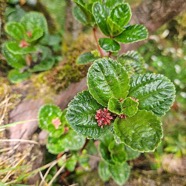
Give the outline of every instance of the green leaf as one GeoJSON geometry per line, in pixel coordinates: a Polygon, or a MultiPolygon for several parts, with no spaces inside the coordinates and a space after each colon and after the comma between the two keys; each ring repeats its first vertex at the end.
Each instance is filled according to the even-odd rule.
{"type": "Polygon", "coordinates": [[[89,25],[94,26],[95,23],[94,18],[92,14],[92,3],[88,3],[88,4],[83,2],[82,0],[75,0],[73,1],[77,4],[78,8],[75,7],[74,12],[74,16],[75,16],[77,20],[86,25],[89,25]]]}
{"type": "Polygon", "coordinates": [[[89,24],[88,19],[86,14],[83,10],[83,9],[78,6],[75,6],[73,9],[73,14],[76,19],[80,22],[85,25],[88,25],[89,24]]]}
{"type": "Polygon", "coordinates": [[[103,136],[101,140],[101,142],[99,146],[99,151],[101,156],[106,162],[110,164],[114,164],[113,159],[112,161],[111,153],[108,148],[110,143],[112,143],[114,140],[113,134],[111,132],[109,133],[108,134],[103,136]]]}
{"type": "Polygon", "coordinates": [[[109,165],[105,162],[104,161],[100,161],[99,164],[98,168],[98,172],[100,177],[104,182],[109,181],[109,180],[111,176],[109,169],[109,165]]]}
{"type": "Polygon", "coordinates": [[[148,32],[146,28],[142,25],[130,25],[132,26],[127,26],[123,32],[119,35],[114,38],[117,41],[123,43],[130,43],[140,41],[146,39],[147,39],[148,35],[148,32]]]}
{"type": "Polygon", "coordinates": [[[32,69],[28,70],[31,72],[37,72],[46,71],[52,68],[55,62],[53,58],[49,58],[51,59],[47,59],[42,61],[37,65],[35,65],[32,69]]]}
{"type": "Polygon", "coordinates": [[[31,42],[35,41],[42,37],[43,35],[43,29],[39,28],[35,28],[32,32],[27,32],[26,35],[26,41],[31,42]]]}
{"type": "Polygon", "coordinates": [[[128,160],[132,160],[138,158],[140,156],[140,152],[134,150],[127,146],[125,146],[126,158],[127,162],[128,160]]]}
{"type": "Polygon", "coordinates": [[[5,44],[5,45],[7,49],[8,50],[12,53],[17,55],[24,54],[32,53],[32,52],[36,51],[36,48],[34,46],[30,46],[24,47],[23,48],[19,46],[20,44],[16,42],[12,41],[10,41],[5,44]]]}
{"type": "Polygon", "coordinates": [[[125,54],[120,55],[117,60],[126,68],[127,72],[131,75],[135,73],[140,74],[144,73],[145,68],[144,64],[144,60],[143,58],[138,52],[134,51],[130,51],[125,54]]]}
{"type": "Polygon", "coordinates": [[[130,117],[134,116],[137,112],[138,111],[138,107],[139,103],[135,100],[132,98],[128,97],[123,101],[122,106],[122,114],[126,115],[126,116],[130,117]]]}
{"type": "Polygon", "coordinates": [[[49,135],[48,139],[46,147],[47,147],[48,151],[52,154],[56,154],[56,155],[60,153],[65,151],[65,147],[61,145],[61,139],[59,138],[54,138],[50,136],[49,135]]]}
{"type": "Polygon", "coordinates": [[[21,55],[17,55],[12,53],[8,50],[7,51],[6,45],[3,45],[2,48],[2,52],[7,61],[8,65],[9,65],[14,68],[17,69],[21,69],[25,67],[26,66],[26,62],[25,61],[24,56],[21,55]]]}
{"type": "Polygon", "coordinates": [[[76,155],[72,155],[69,159],[67,159],[65,167],[66,167],[68,171],[73,172],[75,169],[75,167],[77,163],[77,159],[76,155]]]}
{"type": "Polygon", "coordinates": [[[96,56],[91,52],[86,52],[88,53],[84,53],[79,56],[76,61],[77,64],[83,64],[83,65],[88,63],[93,62],[100,57],[96,56]]]}
{"type": "Polygon", "coordinates": [[[45,105],[40,108],[38,117],[39,121],[39,127],[44,130],[46,130],[52,133],[59,129],[61,129],[61,135],[63,130],[62,130],[64,126],[62,124],[60,120],[62,113],[61,109],[55,105],[50,104],[46,104],[48,105],[45,105]]]}
{"type": "Polygon", "coordinates": [[[45,35],[48,35],[48,29],[47,22],[44,16],[43,15],[43,14],[36,12],[30,12],[26,14],[25,14],[23,18],[21,19],[21,23],[22,23],[26,30],[26,32],[34,32],[35,29],[38,28],[42,29],[45,35]]]}
{"type": "Polygon", "coordinates": [[[61,146],[62,144],[65,148],[65,151],[74,150],[79,150],[84,146],[85,142],[85,137],[76,133],[75,131],[71,129],[70,131],[69,129],[69,132],[63,136],[61,146]]]}
{"type": "Polygon", "coordinates": [[[8,79],[13,83],[18,83],[24,80],[25,80],[29,77],[30,77],[31,74],[29,72],[25,72],[21,73],[20,71],[15,69],[16,70],[13,70],[9,71],[8,75],[8,79]]]}
{"type": "Polygon", "coordinates": [[[130,168],[128,164],[126,163],[122,164],[109,165],[109,169],[111,174],[111,176],[115,182],[119,185],[123,185],[127,180],[129,178],[130,172],[130,168]]]}
{"type": "Polygon", "coordinates": [[[55,138],[51,136],[48,137],[47,149],[53,154],[59,154],[61,152],[66,152],[70,150],[78,150],[82,148],[85,142],[85,138],[82,136],[78,135],[75,131],[71,130],[69,130],[68,133],[61,136],[57,138],[55,138]]]}
{"type": "Polygon", "coordinates": [[[131,11],[130,6],[126,3],[122,4],[119,4],[113,8],[111,12],[110,11],[109,19],[113,21],[112,22],[116,24],[120,29],[121,30],[115,30],[115,27],[112,27],[111,31],[111,35],[114,36],[121,34],[124,29],[125,29],[124,26],[126,26],[129,22],[131,18],[131,11]]]}
{"type": "Polygon", "coordinates": [[[91,94],[97,102],[101,104],[102,105],[107,107],[108,102],[111,97],[118,98],[118,99],[123,98],[123,100],[127,96],[129,88],[129,80],[128,75],[126,71],[122,65],[113,60],[104,58],[103,59],[99,59],[95,61],[91,67],[89,68],[88,75],[87,80],[88,78],[88,87],[91,94]]]}
{"type": "Polygon", "coordinates": [[[111,37],[119,35],[121,33],[122,33],[125,28],[121,28],[117,23],[113,22],[113,20],[109,17],[108,16],[107,21],[108,28],[110,35],[111,36],[113,36],[111,37]]]}
{"type": "Polygon", "coordinates": [[[139,75],[134,75],[131,79],[131,86],[129,94],[129,96],[139,100],[139,109],[151,110],[152,111],[156,114],[160,116],[164,115],[170,108],[174,100],[175,96],[175,88],[168,78],[162,75],[158,74],[153,74],[147,73],[149,74],[139,75]]]}
{"type": "Polygon", "coordinates": [[[98,138],[102,135],[106,133],[110,128],[110,126],[106,126],[102,128],[98,126],[98,124],[95,118],[96,112],[98,110],[103,107],[101,105],[97,103],[88,91],[83,91],[85,92],[80,93],[76,96],[74,98],[70,103],[68,106],[66,117],[68,122],[73,129],[77,132],[88,137],[93,138],[98,138]]]}
{"type": "Polygon", "coordinates": [[[126,154],[124,150],[124,145],[123,143],[119,144],[118,144],[114,141],[113,141],[109,144],[108,148],[111,154],[111,156],[112,160],[116,163],[120,163],[121,164],[125,162],[126,160],[126,154]]]}
{"type": "Polygon", "coordinates": [[[108,11],[105,5],[102,4],[98,2],[97,2],[93,4],[92,11],[94,17],[96,22],[100,29],[105,35],[109,36],[109,33],[106,20],[108,16],[108,11]]]}
{"type": "Polygon", "coordinates": [[[108,51],[112,52],[116,52],[120,50],[120,46],[119,43],[118,43],[112,39],[108,38],[100,38],[99,40],[99,44],[101,47],[103,49],[108,52],[108,51]]]}
{"type": "Polygon", "coordinates": [[[25,30],[22,24],[17,22],[10,22],[5,25],[5,29],[6,33],[10,35],[13,39],[18,40],[18,41],[24,39],[25,30]]]}
{"type": "Polygon", "coordinates": [[[145,152],[154,151],[154,150],[160,142],[160,141],[162,137],[162,130],[161,123],[157,117],[157,116],[153,114],[154,113],[148,111],[142,110],[143,111],[138,111],[138,113],[132,117],[124,119],[121,119],[117,118],[114,123],[114,131],[116,135],[120,138],[120,140],[133,149],[141,152],[145,152]]]}
{"type": "Polygon", "coordinates": [[[110,9],[116,6],[116,5],[124,2],[124,0],[116,0],[118,1],[114,0],[104,0],[105,5],[110,9]]]}
{"type": "Polygon", "coordinates": [[[120,115],[121,113],[122,108],[121,107],[121,103],[118,99],[114,98],[110,98],[108,104],[108,110],[116,114],[120,115]]]}

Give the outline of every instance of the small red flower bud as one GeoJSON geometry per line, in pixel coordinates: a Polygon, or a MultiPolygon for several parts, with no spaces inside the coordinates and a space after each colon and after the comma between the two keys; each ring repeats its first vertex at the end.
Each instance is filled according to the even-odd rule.
{"type": "Polygon", "coordinates": [[[120,117],[118,118],[125,119],[127,118],[126,115],[122,114],[118,116],[120,117]]]}
{"type": "Polygon", "coordinates": [[[61,124],[61,123],[59,118],[56,118],[52,120],[52,124],[54,125],[55,129],[58,129],[60,124],[61,124]]]}
{"type": "Polygon", "coordinates": [[[100,109],[96,111],[95,119],[97,120],[98,126],[102,128],[107,125],[110,125],[111,121],[113,118],[114,117],[110,115],[112,114],[107,110],[109,109],[104,108],[102,109],[100,109]]]}
{"type": "Polygon", "coordinates": [[[29,31],[26,33],[28,37],[32,37],[32,33],[33,32],[29,31]]]}
{"type": "Polygon", "coordinates": [[[19,44],[19,47],[24,48],[29,46],[29,42],[28,44],[25,40],[21,40],[19,44]]]}

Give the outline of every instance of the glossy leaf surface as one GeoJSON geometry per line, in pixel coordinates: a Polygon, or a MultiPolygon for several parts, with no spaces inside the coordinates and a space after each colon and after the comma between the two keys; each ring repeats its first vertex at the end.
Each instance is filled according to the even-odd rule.
{"type": "Polygon", "coordinates": [[[25,30],[22,24],[17,22],[8,22],[5,27],[5,31],[14,39],[19,41],[20,40],[24,39],[25,30]]]}
{"type": "Polygon", "coordinates": [[[113,8],[110,14],[109,19],[113,21],[112,22],[120,28],[120,30],[115,30],[115,27],[112,27],[111,31],[112,36],[115,36],[121,34],[121,32],[125,29],[124,26],[126,26],[129,22],[131,18],[131,13],[130,6],[126,3],[122,4],[119,4],[113,8]]]}
{"type": "Polygon", "coordinates": [[[143,58],[138,52],[134,51],[130,51],[125,54],[120,55],[117,60],[126,68],[127,72],[131,75],[135,73],[140,74],[144,73],[145,68],[144,65],[144,60],[143,58]]]}
{"type": "Polygon", "coordinates": [[[109,165],[109,170],[111,174],[111,176],[115,182],[119,185],[123,185],[127,180],[129,178],[130,172],[130,168],[128,164],[126,163],[122,164],[109,165]]]}
{"type": "Polygon", "coordinates": [[[12,53],[15,54],[19,54],[17,55],[22,54],[26,54],[31,53],[37,50],[36,49],[34,46],[28,46],[23,48],[19,46],[20,44],[16,42],[12,41],[10,41],[5,44],[5,45],[8,50],[12,53]]]}
{"type": "Polygon", "coordinates": [[[105,35],[109,36],[109,33],[106,20],[107,20],[108,14],[108,13],[107,9],[105,5],[98,2],[94,3],[94,4],[92,8],[92,12],[96,22],[100,29],[105,35]]]}
{"type": "Polygon", "coordinates": [[[123,32],[119,35],[114,38],[117,41],[123,43],[131,43],[143,40],[147,38],[148,36],[148,32],[146,28],[142,25],[130,25],[132,26],[127,26],[123,32]]]}
{"type": "Polygon", "coordinates": [[[105,161],[101,161],[99,162],[98,171],[99,175],[101,179],[105,182],[109,180],[111,176],[111,174],[109,170],[109,166],[105,161]]]}
{"type": "Polygon", "coordinates": [[[88,87],[91,94],[97,101],[99,103],[102,105],[107,107],[108,102],[111,97],[118,98],[118,99],[126,97],[128,93],[129,87],[129,80],[128,75],[126,71],[122,65],[113,60],[102,58],[104,59],[99,59],[95,61],[93,65],[89,68],[88,75],[88,87]]]}
{"type": "Polygon", "coordinates": [[[120,46],[119,43],[118,43],[112,39],[108,38],[102,38],[100,39],[99,40],[99,44],[101,47],[103,49],[108,52],[110,51],[111,52],[116,52],[120,50],[120,46]]]}
{"type": "Polygon", "coordinates": [[[41,13],[35,12],[30,12],[26,14],[25,15],[21,20],[21,22],[26,29],[26,32],[32,32],[37,28],[39,28],[43,30],[44,34],[48,34],[48,29],[47,22],[45,18],[41,13]]]}
{"type": "Polygon", "coordinates": [[[60,118],[62,114],[62,112],[60,108],[56,106],[51,104],[47,104],[47,105],[42,106],[39,111],[39,117],[38,115],[39,121],[39,127],[44,130],[46,130],[52,132],[56,130],[59,126],[62,126],[62,124],[60,124],[57,126],[56,127],[54,122],[53,124],[53,120],[58,119],[59,119],[59,124],[60,122],[60,118]]]}
{"type": "Polygon", "coordinates": [[[153,151],[156,148],[160,141],[162,137],[162,130],[161,123],[157,117],[157,116],[153,114],[154,113],[148,111],[142,110],[143,111],[138,111],[138,113],[132,117],[124,119],[119,119],[117,118],[114,123],[114,131],[115,133],[120,139],[123,142],[128,146],[135,150],[143,152],[153,151]]]}
{"type": "Polygon", "coordinates": [[[81,65],[86,64],[92,62],[93,62],[100,57],[96,56],[91,52],[86,52],[88,53],[84,53],[79,56],[76,61],[77,64],[83,64],[81,65]]]}
{"type": "Polygon", "coordinates": [[[24,56],[20,55],[17,55],[12,53],[8,50],[7,49],[5,45],[3,45],[2,50],[2,52],[7,61],[8,64],[12,67],[16,69],[21,69],[25,67],[26,66],[26,62],[25,61],[24,56]]]}
{"type": "Polygon", "coordinates": [[[168,78],[162,75],[158,74],[153,74],[147,73],[149,74],[140,75],[136,75],[131,78],[131,86],[129,94],[129,96],[135,98],[139,100],[139,109],[151,110],[152,111],[156,114],[160,116],[165,114],[170,108],[174,100],[175,96],[175,88],[168,78]]]}
{"type": "Polygon", "coordinates": [[[9,71],[8,75],[8,79],[13,83],[18,83],[22,81],[28,79],[26,78],[30,77],[31,74],[29,72],[25,72],[21,73],[19,70],[15,69],[10,71],[9,71]]]}
{"type": "Polygon", "coordinates": [[[108,103],[108,107],[109,111],[113,112],[114,113],[120,115],[118,114],[122,114],[121,113],[122,108],[121,103],[118,99],[114,98],[110,98],[108,103]]]}
{"type": "Polygon", "coordinates": [[[83,91],[85,92],[80,93],[76,96],[74,98],[70,103],[68,106],[67,113],[66,117],[68,122],[75,131],[90,138],[98,138],[109,130],[110,126],[106,126],[102,128],[98,126],[98,124],[95,118],[96,112],[98,110],[103,107],[91,96],[91,94],[87,91],[83,91]]]}
{"type": "Polygon", "coordinates": [[[139,105],[138,101],[137,101],[132,98],[128,97],[123,101],[122,106],[122,114],[126,115],[127,116],[131,117],[137,113],[138,109],[138,105],[139,105]]]}

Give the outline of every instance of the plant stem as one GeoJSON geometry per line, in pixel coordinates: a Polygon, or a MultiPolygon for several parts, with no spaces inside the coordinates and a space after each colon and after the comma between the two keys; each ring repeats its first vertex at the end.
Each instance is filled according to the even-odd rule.
{"type": "Polygon", "coordinates": [[[89,141],[87,138],[86,141],[83,147],[81,148],[80,153],[82,153],[82,152],[85,148],[87,145],[89,141]]]}
{"type": "Polygon", "coordinates": [[[102,50],[98,42],[98,39],[96,34],[97,30],[97,29],[95,26],[93,29],[94,40],[95,39],[97,46],[97,48],[102,58],[103,57],[104,57],[103,51],[102,50]]]}

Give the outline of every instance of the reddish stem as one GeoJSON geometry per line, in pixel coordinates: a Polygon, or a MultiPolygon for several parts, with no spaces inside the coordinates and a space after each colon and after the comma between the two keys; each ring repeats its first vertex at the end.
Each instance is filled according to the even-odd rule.
{"type": "Polygon", "coordinates": [[[109,51],[108,53],[108,57],[111,57],[112,53],[112,52],[109,51]]]}
{"type": "Polygon", "coordinates": [[[98,39],[96,34],[97,30],[97,28],[95,26],[93,29],[94,40],[95,39],[97,46],[99,52],[102,58],[104,56],[103,52],[98,42],[98,39]]]}
{"type": "Polygon", "coordinates": [[[80,153],[82,153],[82,152],[85,148],[87,145],[89,141],[87,138],[86,141],[83,147],[81,148],[80,153]]]}

